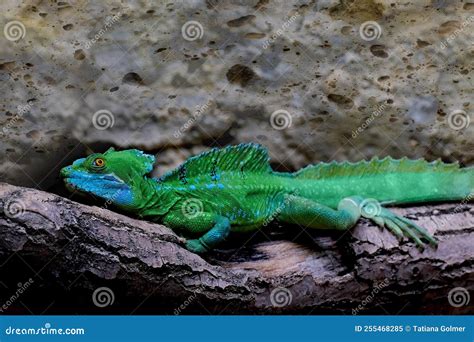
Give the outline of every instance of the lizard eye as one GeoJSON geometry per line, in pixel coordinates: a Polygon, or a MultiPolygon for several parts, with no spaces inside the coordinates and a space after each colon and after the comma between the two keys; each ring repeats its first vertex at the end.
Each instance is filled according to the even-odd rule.
{"type": "Polygon", "coordinates": [[[100,168],[104,167],[105,165],[105,160],[101,158],[96,158],[93,163],[94,166],[100,168]]]}

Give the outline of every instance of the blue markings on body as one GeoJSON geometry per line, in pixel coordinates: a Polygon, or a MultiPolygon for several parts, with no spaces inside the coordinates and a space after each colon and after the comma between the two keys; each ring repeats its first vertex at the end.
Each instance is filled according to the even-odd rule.
{"type": "Polygon", "coordinates": [[[220,180],[221,176],[219,173],[215,173],[217,174],[213,174],[211,177],[211,178],[213,181],[217,181],[220,180]]]}
{"type": "Polygon", "coordinates": [[[216,188],[216,187],[220,189],[224,189],[224,185],[220,183],[219,184],[215,185],[217,184],[207,184],[206,187],[208,189],[212,189],[216,188]]]}
{"type": "MultiPolygon", "coordinates": [[[[164,186],[159,183],[156,186],[157,191],[159,191],[164,190],[162,191],[171,190],[183,191],[190,190],[198,190],[197,186],[193,184],[191,184],[188,186],[164,186]]],[[[204,185],[206,189],[210,189],[208,190],[219,188],[217,189],[221,189],[221,190],[225,188],[224,184],[218,183],[219,184],[211,183],[209,184],[204,185]]]]}

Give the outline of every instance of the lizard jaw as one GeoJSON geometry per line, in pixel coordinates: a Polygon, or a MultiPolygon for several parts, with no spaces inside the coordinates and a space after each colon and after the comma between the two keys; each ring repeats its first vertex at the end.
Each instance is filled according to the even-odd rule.
{"type": "Polygon", "coordinates": [[[87,194],[99,197],[107,201],[109,201],[117,205],[130,205],[133,201],[133,196],[130,187],[121,179],[113,173],[105,174],[98,174],[90,173],[73,169],[70,165],[61,170],[61,176],[63,177],[66,188],[72,192],[77,192],[83,194],[87,194]]]}

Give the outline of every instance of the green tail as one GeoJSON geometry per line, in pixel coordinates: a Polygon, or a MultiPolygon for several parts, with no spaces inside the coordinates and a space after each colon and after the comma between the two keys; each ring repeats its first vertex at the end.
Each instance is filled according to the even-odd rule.
{"type": "Polygon", "coordinates": [[[405,158],[397,160],[388,157],[381,160],[375,158],[369,161],[362,161],[357,163],[343,162],[322,163],[307,167],[295,173],[293,177],[305,183],[308,179],[307,186],[312,188],[310,196],[317,200],[321,198],[328,198],[328,205],[333,205],[341,198],[356,195],[368,198],[374,198],[382,202],[398,204],[434,201],[459,200],[468,197],[474,190],[474,168],[460,168],[459,163],[447,164],[440,161],[430,162],[423,160],[410,160],[405,158]]]}

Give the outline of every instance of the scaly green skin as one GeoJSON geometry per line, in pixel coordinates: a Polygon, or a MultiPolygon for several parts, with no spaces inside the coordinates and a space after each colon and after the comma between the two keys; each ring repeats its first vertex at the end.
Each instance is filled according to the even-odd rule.
{"type": "Polygon", "coordinates": [[[387,228],[400,238],[406,235],[422,247],[424,240],[436,246],[436,241],[426,230],[380,206],[379,203],[402,204],[466,199],[474,188],[474,168],[459,168],[458,164],[430,163],[423,160],[394,160],[390,158],[352,163],[322,163],[311,166],[294,173],[281,173],[271,170],[266,150],[257,144],[242,144],[221,149],[215,149],[190,159],[178,168],[158,179],[148,178],[155,161],[154,157],[137,150],[116,151],[111,148],[103,154],[96,153],[79,160],[61,170],[66,186],[71,190],[96,196],[132,213],[164,224],[192,239],[185,244],[189,250],[200,253],[211,250],[226,238],[230,231],[251,231],[259,228],[273,220],[319,229],[334,229],[345,230],[354,226],[361,216],[369,218],[379,225],[387,228]]]}

